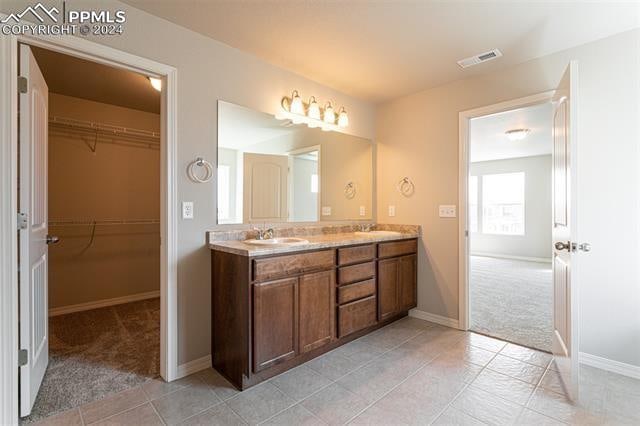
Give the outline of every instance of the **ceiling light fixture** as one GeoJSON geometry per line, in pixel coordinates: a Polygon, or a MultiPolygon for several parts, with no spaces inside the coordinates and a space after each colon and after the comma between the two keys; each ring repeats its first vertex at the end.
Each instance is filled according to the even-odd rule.
{"type": "Polygon", "coordinates": [[[530,131],[530,129],[523,128],[521,129],[515,129],[507,131],[505,133],[510,141],[514,141],[523,140],[527,136],[530,131]]]}
{"type": "Polygon", "coordinates": [[[304,103],[298,91],[293,89],[290,97],[283,97],[281,103],[282,109],[276,113],[276,118],[283,120],[289,120],[296,124],[304,123],[311,128],[319,127],[324,131],[338,131],[349,126],[349,119],[345,108],[341,107],[337,116],[334,107],[330,101],[326,102],[325,107],[321,108],[315,96],[311,96],[308,103],[304,103]]]}
{"type": "Polygon", "coordinates": [[[158,78],[152,77],[148,77],[149,80],[151,85],[156,91],[160,92],[162,88],[162,80],[158,78]]]}

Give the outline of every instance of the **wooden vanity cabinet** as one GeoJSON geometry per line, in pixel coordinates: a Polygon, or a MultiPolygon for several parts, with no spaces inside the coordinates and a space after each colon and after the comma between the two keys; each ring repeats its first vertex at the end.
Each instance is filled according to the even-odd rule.
{"type": "Polygon", "coordinates": [[[212,250],[212,355],[214,368],[242,390],[298,365],[406,315],[409,309],[416,306],[416,240],[393,241],[252,258],[217,250],[212,250]]]}
{"type": "Polygon", "coordinates": [[[417,307],[417,259],[415,254],[391,258],[378,260],[378,284],[379,318],[381,321],[393,316],[400,312],[408,310],[417,307]]]}

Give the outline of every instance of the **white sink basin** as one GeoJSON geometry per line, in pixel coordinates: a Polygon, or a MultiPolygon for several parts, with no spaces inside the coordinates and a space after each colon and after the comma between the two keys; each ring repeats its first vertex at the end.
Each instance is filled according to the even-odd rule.
{"type": "Polygon", "coordinates": [[[287,237],[283,238],[274,238],[261,240],[255,239],[245,240],[244,242],[248,244],[257,245],[263,245],[267,246],[274,245],[290,245],[307,244],[310,242],[306,239],[291,237],[287,237]]]}
{"type": "Polygon", "coordinates": [[[363,232],[359,231],[355,232],[356,235],[363,236],[398,236],[403,235],[399,232],[393,231],[375,230],[373,231],[363,232]]]}

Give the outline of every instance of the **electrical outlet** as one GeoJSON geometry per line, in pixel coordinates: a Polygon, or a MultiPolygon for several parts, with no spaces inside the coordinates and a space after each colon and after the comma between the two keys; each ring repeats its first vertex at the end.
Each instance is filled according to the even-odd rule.
{"type": "Polygon", "coordinates": [[[366,212],[365,206],[360,206],[359,209],[359,215],[361,216],[365,216],[366,212]]]}
{"type": "Polygon", "coordinates": [[[332,214],[332,210],[330,206],[323,206],[321,212],[322,216],[329,216],[332,214]]]}
{"type": "Polygon", "coordinates": [[[456,216],[456,205],[440,205],[439,208],[439,217],[444,218],[455,218],[456,216]]]}
{"type": "Polygon", "coordinates": [[[394,217],[396,214],[396,209],[395,205],[389,205],[388,208],[388,216],[390,217],[394,217]]]}
{"type": "Polygon", "coordinates": [[[182,218],[185,219],[193,219],[194,217],[194,203],[189,201],[182,203],[182,218]]]}

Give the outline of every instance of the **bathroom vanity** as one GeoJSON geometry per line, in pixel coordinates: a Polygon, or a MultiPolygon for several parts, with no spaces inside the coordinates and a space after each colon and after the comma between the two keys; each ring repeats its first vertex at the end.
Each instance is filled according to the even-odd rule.
{"type": "Polygon", "coordinates": [[[212,253],[212,345],[213,367],[242,390],[298,365],[406,315],[408,310],[416,306],[417,264],[417,232],[401,232],[379,235],[353,232],[310,236],[306,244],[292,245],[255,246],[239,241],[214,241],[209,243],[212,253]]]}

